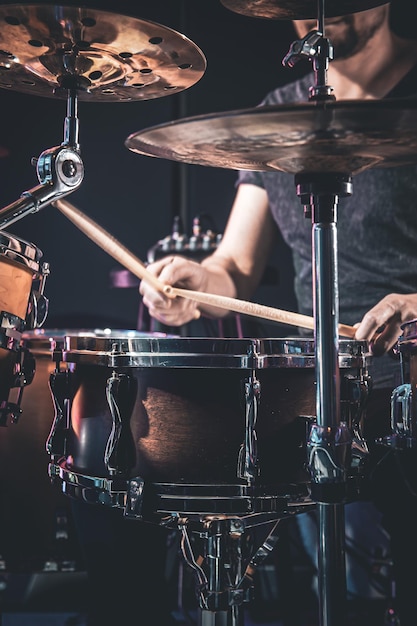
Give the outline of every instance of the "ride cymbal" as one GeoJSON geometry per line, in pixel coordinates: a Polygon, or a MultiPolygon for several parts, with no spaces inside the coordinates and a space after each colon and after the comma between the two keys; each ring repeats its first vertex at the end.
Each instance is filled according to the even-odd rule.
{"type": "MultiPolygon", "coordinates": [[[[293,20],[318,18],[318,0],[221,0],[221,3],[227,8],[235,12],[251,17],[257,17],[271,19],[293,20]]],[[[387,0],[328,0],[325,4],[324,13],[325,17],[336,17],[362,11],[382,5],[387,4],[387,0]]]]}
{"type": "Polygon", "coordinates": [[[403,165],[417,162],[417,100],[412,99],[396,100],[381,100],[313,102],[303,104],[266,106],[217,114],[202,115],[148,128],[129,135],[125,142],[126,147],[139,154],[206,166],[263,171],[281,171],[292,173],[336,172],[354,174],[370,167],[403,165]]]}
{"type": "Polygon", "coordinates": [[[93,9],[62,6],[32,5],[15,5],[0,6],[0,87],[46,97],[66,97],[68,87],[76,87],[80,101],[116,102],[158,98],[187,89],[199,80],[205,71],[206,59],[201,50],[185,36],[169,28],[156,23],[128,16],[93,9]]]}

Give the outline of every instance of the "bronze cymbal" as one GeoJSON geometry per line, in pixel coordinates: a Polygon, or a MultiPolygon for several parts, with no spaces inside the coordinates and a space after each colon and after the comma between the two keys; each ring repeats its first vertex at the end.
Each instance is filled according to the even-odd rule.
{"type": "Polygon", "coordinates": [[[169,28],[153,22],[114,13],[87,8],[39,5],[0,5],[0,87],[41,96],[66,98],[68,85],[72,86],[74,82],[80,100],[99,102],[117,102],[153,99],[182,91],[197,82],[205,72],[206,60],[201,50],[185,36],[169,28]]]}
{"type": "MultiPolygon", "coordinates": [[[[312,0],[221,0],[221,3],[227,8],[235,12],[251,17],[257,17],[271,19],[293,20],[318,18],[318,0],[312,0]]],[[[387,4],[387,0],[328,0],[325,4],[325,17],[336,17],[362,11],[382,5],[387,4]]]]}
{"type": "Polygon", "coordinates": [[[125,142],[126,147],[139,154],[194,164],[224,168],[264,171],[282,171],[290,173],[338,172],[348,174],[357,173],[370,167],[403,165],[417,162],[417,99],[381,100],[310,102],[302,104],[266,106],[217,114],[202,115],[152,127],[129,135],[125,142]]]}

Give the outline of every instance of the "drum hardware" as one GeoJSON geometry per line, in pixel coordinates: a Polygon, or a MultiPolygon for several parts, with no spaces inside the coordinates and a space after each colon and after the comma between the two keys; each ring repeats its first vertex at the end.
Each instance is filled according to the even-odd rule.
{"type": "Polygon", "coordinates": [[[352,443],[351,450],[352,454],[351,469],[357,467],[360,472],[362,464],[368,459],[369,450],[367,440],[362,436],[363,428],[363,421],[366,413],[366,409],[371,391],[371,379],[366,371],[360,372],[355,376],[346,373],[342,378],[342,388],[344,388],[341,399],[341,410],[342,420],[347,421],[352,438],[352,443]],[[343,397],[347,398],[344,401],[343,397]]]}
{"type": "Polygon", "coordinates": [[[257,445],[256,425],[260,400],[261,386],[259,381],[256,377],[255,370],[244,384],[245,394],[245,413],[246,417],[245,422],[245,440],[242,444],[239,451],[237,477],[246,480],[249,486],[254,484],[260,473],[257,445]]]}
{"type": "Polygon", "coordinates": [[[48,314],[49,304],[49,299],[44,294],[45,287],[47,278],[50,274],[50,268],[49,263],[42,263],[42,271],[39,280],[38,289],[33,290],[31,293],[31,297],[29,302],[28,313],[26,317],[26,329],[31,330],[42,327],[46,320],[48,314]]]}
{"type": "Polygon", "coordinates": [[[15,364],[12,378],[10,382],[10,389],[18,388],[16,402],[9,401],[0,403],[0,426],[7,426],[9,421],[14,424],[17,423],[23,411],[21,407],[24,388],[32,383],[35,374],[36,364],[34,357],[25,347],[21,346],[18,352],[18,357],[15,364]]]}
{"type": "Polygon", "coordinates": [[[79,141],[78,101],[119,102],[154,98],[179,92],[197,82],[205,71],[206,61],[200,49],[188,39],[175,31],[151,22],[91,9],[60,6],[35,6],[6,5],[0,8],[0,18],[3,25],[0,36],[0,69],[6,78],[0,81],[0,86],[41,96],[66,98],[67,112],[64,127],[64,139],[60,146],[45,150],[35,161],[39,185],[22,193],[21,198],[0,210],[0,228],[12,223],[31,213],[37,212],[57,199],[72,193],[81,185],[84,175],[84,166],[81,158],[79,141]]]}
{"type": "Polygon", "coordinates": [[[56,364],[56,370],[50,374],[49,381],[49,387],[51,392],[54,410],[54,419],[48,436],[46,442],[46,450],[52,460],[62,457],[66,452],[65,444],[69,426],[69,414],[71,401],[75,393],[75,387],[74,374],[68,370],[60,370],[58,364],[56,352],[54,354],[54,361],[56,364]]]}
{"type": "Polygon", "coordinates": [[[392,391],[390,409],[391,433],[377,442],[396,450],[404,450],[416,447],[417,443],[417,420],[415,391],[416,385],[415,358],[416,332],[416,320],[412,320],[401,325],[402,333],[395,348],[395,354],[399,355],[402,382],[392,391]]]}
{"type": "Polygon", "coordinates": [[[60,146],[44,150],[36,161],[37,174],[40,185],[22,193],[21,199],[16,201],[0,210],[1,227],[13,223],[31,213],[37,212],[58,198],[73,192],[80,186],[84,176],[84,166],[79,153],[78,134],[77,101],[77,79],[73,77],[73,85],[68,87],[67,116],[65,120],[64,135],[64,141],[60,146]]]}
{"type": "Polygon", "coordinates": [[[391,433],[376,442],[398,450],[402,450],[415,447],[416,441],[415,423],[412,418],[413,414],[412,406],[413,398],[412,388],[410,383],[403,383],[394,389],[391,396],[391,433]]]}
{"type": "Polygon", "coordinates": [[[216,250],[222,238],[222,234],[218,232],[211,220],[205,215],[202,215],[193,217],[192,233],[189,237],[184,231],[181,225],[179,216],[174,219],[173,226],[171,234],[158,241],[156,245],[150,248],[147,255],[147,262],[151,263],[170,254],[179,254],[197,261],[201,260],[216,250]],[[203,226],[203,222],[209,222],[209,226],[204,231],[203,226]]]}
{"type": "Polygon", "coordinates": [[[201,625],[218,623],[241,624],[243,616],[241,612],[243,605],[253,598],[253,577],[256,569],[271,552],[278,539],[278,521],[272,519],[272,527],[260,547],[253,546],[254,540],[251,533],[256,525],[253,517],[245,518],[217,518],[213,516],[196,524],[191,523],[186,517],[179,517],[177,523],[181,536],[181,549],[184,560],[194,573],[196,581],[196,592],[201,611],[200,620],[201,625]],[[200,547],[191,537],[191,533],[203,546],[200,556],[195,553],[200,547]]]}

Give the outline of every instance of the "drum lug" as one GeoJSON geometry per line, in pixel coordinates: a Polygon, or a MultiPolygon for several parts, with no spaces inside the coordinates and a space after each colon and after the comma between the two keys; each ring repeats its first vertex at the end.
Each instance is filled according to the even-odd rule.
{"type": "Polygon", "coordinates": [[[0,347],[9,350],[17,352],[19,350],[22,334],[25,328],[25,324],[24,320],[17,316],[2,310],[0,313],[0,347]]]}
{"type": "Polygon", "coordinates": [[[120,373],[113,371],[112,376],[107,380],[106,393],[107,400],[112,417],[112,429],[106,445],[104,456],[104,460],[107,470],[112,474],[127,473],[134,465],[135,459],[134,454],[130,455],[126,446],[121,446],[120,442],[125,426],[129,424],[134,405],[134,400],[136,396],[136,386],[134,378],[127,374],[120,373]]]}
{"type": "Polygon", "coordinates": [[[352,437],[351,451],[352,450],[351,468],[357,471],[362,468],[363,463],[369,454],[369,450],[367,442],[362,435],[363,421],[370,390],[371,378],[365,373],[358,378],[352,375],[345,375],[342,380],[341,397],[341,405],[342,421],[348,424],[352,437]]]}
{"type": "Polygon", "coordinates": [[[33,329],[42,327],[47,317],[49,305],[49,299],[45,297],[44,292],[46,280],[50,273],[50,268],[49,263],[42,263],[42,272],[39,281],[39,286],[38,290],[33,290],[30,297],[26,319],[26,325],[28,329],[33,329]]]}
{"type": "Polygon", "coordinates": [[[140,476],[129,480],[127,484],[126,505],[124,511],[124,516],[128,518],[132,518],[141,520],[143,517],[142,513],[144,481],[140,476]]]}
{"type": "Polygon", "coordinates": [[[329,503],[342,502],[346,496],[346,484],[347,470],[351,461],[351,434],[345,421],[334,427],[325,427],[315,423],[311,428],[307,445],[308,457],[308,465],[312,479],[312,497],[314,501],[329,503]]]}
{"type": "Polygon", "coordinates": [[[49,384],[53,402],[55,415],[49,435],[46,444],[46,450],[51,457],[51,461],[55,461],[66,454],[66,446],[68,430],[68,417],[70,413],[70,407],[75,391],[75,378],[73,373],[69,371],[60,371],[56,370],[50,375],[49,384]]]}
{"type": "Polygon", "coordinates": [[[391,394],[391,426],[392,434],[383,438],[382,442],[386,445],[397,449],[412,448],[415,444],[415,431],[412,416],[412,388],[410,383],[405,383],[396,387],[391,394]]]}
{"type": "Polygon", "coordinates": [[[257,440],[256,425],[259,407],[261,392],[261,385],[254,373],[245,381],[245,406],[246,410],[245,431],[245,441],[241,445],[238,457],[238,465],[237,474],[238,478],[246,480],[250,486],[259,475],[258,459],[257,440]]]}
{"type": "Polygon", "coordinates": [[[363,375],[359,378],[349,375],[345,375],[342,380],[341,401],[342,421],[346,422],[353,431],[361,432],[362,422],[370,389],[370,379],[368,375],[363,375]]]}

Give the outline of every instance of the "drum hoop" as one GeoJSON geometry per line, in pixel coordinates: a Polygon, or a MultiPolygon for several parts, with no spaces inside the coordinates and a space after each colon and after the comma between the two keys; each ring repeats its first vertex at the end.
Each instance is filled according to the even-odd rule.
{"type": "MultiPolygon", "coordinates": [[[[152,500],[154,506],[152,514],[170,514],[175,513],[200,515],[204,514],[249,515],[265,513],[275,513],[285,517],[296,512],[296,508],[300,506],[300,511],[317,504],[311,500],[307,482],[296,485],[287,485],[250,487],[242,484],[179,484],[149,482],[145,488],[151,492],[149,496],[152,500]]],[[[129,514],[129,480],[118,476],[107,478],[86,475],[66,467],[66,458],[49,464],[49,474],[54,481],[60,479],[63,492],[71,497],[98,504],[105,504],[111,507],[124,509],[127,517],[138,517],[133,513],[129,514]]]]}
{"type": "Polygon", "coordinates": [[[27,267],[30,271],[38,274],[40,270],[40,266],[38,262],[27,257],[22,254],[17,252],[13,250],[1,248],[2,256],[6,258],[10,261],[18,265],[27,267]]]}
{"type": "MultiPolygon", "coordinates": [[[[94,333],[70,335],[65,336],[65,346],[62,353],[64,361],[74,363],[96,364],[111,367],[157,367],[263,369],[276,367],[305,368],[315,368],[314,340],[291,338],[258,339],[189,337],[157,337],[149,335],[129,333],[124,336],[118,336],[110,331],[110,335],[97,337],[94,333]]],[[[339,366],[343,368],[352,367],[366,367],[371,355],[367,342],[340,340],[339,366]]]]}

